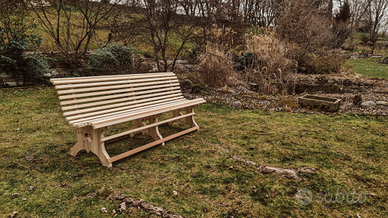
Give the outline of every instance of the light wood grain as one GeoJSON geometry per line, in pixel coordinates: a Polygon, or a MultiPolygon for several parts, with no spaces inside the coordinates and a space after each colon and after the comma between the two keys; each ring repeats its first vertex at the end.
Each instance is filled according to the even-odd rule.
{"type": "Polygon", "coordinates": [[[147,149],[153,147],[162,143],[178,137],[188,133],[194,131],[198,130],[200,128],[197,126],[180,132],[169,136],[165,138],[161,139],[135,149],[129,151],[116,156],[112,157],[109,159],[109,163],[112,163],[119,160],[147,149]]]}
{"type": "Polygon", "coordinates": [[[60,102],[61,108],[64,112],[63,114],[70,125],[78,128],[77,133],[77,142],[70,151],[71,155],[76,156],[78,152],[84,149],[88,152],[92,152],[97,155],[104,166],[111,167],[113,162],[159,144],[163,144],[167,141],[185,134],[200,129],[194,119],[194,107],[206,102],[203,98],[192,100],[188,100],[184,98],[181,92],[179,82],[175,74],[170,72],[163,73],[100,76],[92,77],[64,78],[50,79],[58,90],[59,100],[65,100],[60,102]],[[111,140],[119,138],[127,135],[132,136],[137,132],[150,135],[155,141],[151,143],[132,150],[111,158],[105,148],[105,143],[111,140]],[[159,133],[159,126],[166,123],[171,124],[177,121],[183,121],[190,125],[191,128],[169,136],[165,138],[159,133]],[[135,127],[117,134],[106,137],[104,137],[104,131],[112,126],[126,122],[134,122],[135,127]],[[173,116],[162,121],[158,119],[163,113],[172,111],[173,116]],[[183,115],[181,111],[187,111],[183,115]]]}

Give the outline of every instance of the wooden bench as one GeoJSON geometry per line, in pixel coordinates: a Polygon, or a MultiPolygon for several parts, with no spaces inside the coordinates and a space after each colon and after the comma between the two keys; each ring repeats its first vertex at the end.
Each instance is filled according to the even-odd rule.
{"type": "Polygon", "coordinates": [[[84,149],[88,152],[92,152],[97,155],[104,166],[111,167],[113,162],[129,156],[136,153],[185,134],[200,129],[194,120],[194,107],[206,102],[204,99],[187,100],[182,95],[177,76],[173,73],[168,72],[164,73],[156,73],[121,75],[68,78],[50,79],[58,91],[61,108],[64,112],[63,114],[71,126],[78,128],[77,133],[77,142],[70,151],[71,155],[76,156],[78,152],[84,149]],[[137,132],[141,132],[144,134],[148,134],[156,141],[137,148],[113,157],[109,156],[105,148],[105,142],[125,136],[132,136],[137,132]],[[162,124],[171,124],[176,121],[182,121],[190,125],[190,128],[181,132],[163,138],[159,132],[158,126],[162,124]],[[134,128],[128,130],[108,137],[104,137],[104,132],[111,126],[120,123],[134,121],[134,128]],[[158,121],[158,117],[164,113],[172,110],[172,117],[162,121],[158,121]],[[185,110],[185,114],[180,112],[185,110]]]}

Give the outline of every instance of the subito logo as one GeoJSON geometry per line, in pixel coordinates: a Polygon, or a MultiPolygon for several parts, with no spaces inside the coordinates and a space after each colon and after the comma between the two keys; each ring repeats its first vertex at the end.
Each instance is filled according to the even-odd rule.
{"type": "Polygon", "coordinates": [[[305,188],[303,188],[299,190],[298,191],[296,195],[296,199],[299,204],[303,205],[307,205],[312,202],[313,196],[310,190],[305,188]]]}

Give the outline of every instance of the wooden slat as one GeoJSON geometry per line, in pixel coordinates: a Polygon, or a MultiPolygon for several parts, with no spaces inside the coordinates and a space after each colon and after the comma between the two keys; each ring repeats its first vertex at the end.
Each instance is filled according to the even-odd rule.
{"type": "Polygon", "coordinates": [[[63,113],[63,114],[65,117],[73,115],[85,113],[102,110],[125,106],[132,105],[144,102],[151,102],[154,100],[152,99],[145,99],[143,100],[133,101],[122,103],[108,105],[96,107],[91,108],[83,109],[78,110],[70,111],[63,113]]]}
{"type": "MultiPolygon", "coordinates": [[[[187,101],[187,100],[182,97],[176,97],[174,98],[169,98],[158,101],[153,102],[149,102],[141,104],[138,104],[130,106],[118,108],[116,108],[109,110],[103,111],[101,112],[105,112],[98,115],[91,116],[75,119],[69,121],[69,125],[70,124],[74,126],[78,123],[84,123],[89,121],[94,120],[106,119],[111,116],[120,116],[124,114],[132,113],[132,112],[150,108],[168,104],[169,103],[187,101]],[[115,110],[115,112],[112,112],[106,113],[106,111],[112,111],[110,110],[115,110]]],[[[79,116],[85,116],[89,114],[87,114],[83,114],[79,116]]]]}
{"type": "Polygon", "coordinates": [[[110,136],[102,138],[102,142],[108,141],[113,139],[121,137],[133,133],[146,129],[160,125],[170,122],[174,121],[187,117],[195,115],[194,111],[193,113],[186,114],[176,117],[161,121],[144,126],[134,129],[117,134],[110,136]]]}
{"type": "Polygon", "coordinates": [[[169,136],[165,138],[161,139],[135,149],[129,151],[116,156],[112,157],[109,159],[109,163],[112,163],[119,160],[129,156],[137,153],[144,150],[155,146],[162,143],[178,137],[188,133],[194,131],[198,130],[200,128],[197,126],[191,128],[175,134],[169,136]]]}
{"type": "MultiPolygon", "coordinates": [[[[158,85],[156,86],[143,87],[127,89],[122,89],[107,91],[99,92],[95,92],[80,94],[76,94],[60,96],[59,97],[60,100],[70,99],[77,98],[81,98],[86,97],[103,95],[114,94],[118,93],[135,91],[151,89],[155,89],[156,92],[158,87],[159,88],[169,87],[172,85],[158,85]]],[[[178,87],[179,87],[179,83],[175,83],[174,85],[178,87]]]]}
{"type": "MultiPolygon", "coordinates": [[[[169,84],[171,80],[167,80],[165,81],[155,82],[139,83],[127,84],[123,85],[105,86],[101,86],[90,88],[77,89],[73,89],[58,91],[58,95],[76,93],[89,92],[105,90],[113,90],[117,89],[133,87],[142,86],[146,86],[162,84],[169,84]]],[[[176,79],[172,81],[176,83],[180,82],[176,79]]],[[[129,80],[125,82],[127,83],[130,82],[132,83],[134,81],[130,80],[129,80]]]]}
{"type": "Polygon", "coordinates": [[[167,101],[163,103],[157,104],[150,104],[146,106],[142,107],[134,107],[134,108],[130,110],[122,111],[115,113],[110,113],[106,115],[79,120],[77,120],[73,123],[76,125],[76,123],[82,123],[82,125],[91,125],[91,122],[103,122],[110,121],[114,119],[120,119],[125,116],[126,117],[136,115],[140,113],[153,111],[180,104],[182,104],[189,101],[183,98],[173,101],[167,101]],[[87,120],[89,122],[84,122],[87,120]]]}
{"type": "MultiPolygon", "coordinates": [[[[132,101],[132,100],[148,98],[151,102],[153,98],[151,97],[163,95],[168,95],[176,93],[180,93],[180,91],[175,91],[165,92],[171,89],[161,89],[157,91],[161,91],[159,93],[148,95],[138,95],[134,97],[130,97],[122,98],[111,100],[105,101],[101,101],[90,103],[73,105],[73,106],[62,107],[62,109],[63,111],[68,110],[81,109],[81,108],[97,106],[101,105],[114,103],[126,101],[132,101]]],[[[127,93],[126,96],[130,95],[132,95],[127,93]]]]}
{"type": "MultiPolygon", "coordinates": [[[[96,97],[91,98],[75,99],[77,100],[64,101],[60,102],[60,105],[68,105],[81,103],[97,101],[101,100],[119,98],[124,97],[128,97],[129,95],[128,93],[124,93],[124,94],[111,95],[96,97]]],[[[136,92],[137,95],[142,95],[154,92],[153,90],[148,90],[150,91],[146,91],[136,92]]],[[[158,96],[164,94],[162,93],[155,93],[157,94],[153,94],[147,95],[150,97],[158,96]]],[[[181,90],[177,87],[175,91],[170,91],[176,93],[181,93],[181,90]]]]}
{"type": "MultiPolygon", "coordinates": [[[[88,83],[84,83],[65,85],[59,85],[55,86],[55,89],[59,90],[60,89],[65,89],[80,88],[89,87],[100,86],[113,85],[124,84],[128,83],[129,78],[128,80],[122,80],[107,82],[100,82],[88,83]]],[[[133,79],[129,80],[138,83],[143,82],[147,82],[172,79],[177,79],[177,77],[175,76],[169,76],[167,77],[160,77],[144,79],[133,79]]]]}
{"type": "Polygon", "coordinates": [[[150,73],[148,74],[140,74],[122,75],[102,76],[90,77],[86,77],[70,78],[72,79],[66,78],[50,79],[51,82],[55,85],[59,85],[73,83],[83,83],[100,82],[113,81],[127,79],[135,79],[148,78],[152,78],[158,76],[175,76],[175,74],[173,73],[150,73]]]}
{"type": "Polygon", "coordinates": [[[147,105],[141,107],[137,107],[137,105],[134,105],[132,109],[127,110],[123,111],[119,111],[115,113],[111,113],[98,116],[75,120],[68,123],[71,124],[76,127],[91,125],[91,122],[103,122],[110,121],[113,119],[119,119],[123,117],[124,116],[130,116],[135,115],[142,112],[147,111],[161,109],[165,108],[169,106],[175,105],[179,103],[183,103],[188,101],[187,99],[182,98],[173,101],[169,99],[162,103],[157,104],[152,102],[147,104],[147,105]]]}
{"type": "Polygon", "coordinates": [[[206,101],[202,99],[194,99],[196,100],[191,100],[190,103],[183,103],[183,104],[170,107],[166,107],[166,108],[155,111],[147,112],[140,113],[135,115],[127,116],[122,117],[107,121],[95,123],[94,121],[91,121],[91,125],[92,125],[94,129],[97,129],[113,125],[124,122],[133,121],[131,120],[139,119],[150,116],[167,112],[168,111],[174,110],[186,107],[193,106],[203,103],[207,102],[206,101]]]}
{"type": "Polygon", "coordinates": [[[172,98],[168,98],[160,97],[161,100],[153,102],[149,102],[142,104],[138,104],[136,105],[123,107],[111,109],[107,110],[88,113],[72,116],[66,117],[66,119],[71,125],[71,121],[74,121],[78,119],[91,117],[105,114],[109,114],[111,113],[120,111],[120,112],[133,108],[140,107],[146,105],[150,105],[164,102],[177,100],[182,99],[184,99],[183,96],[178,96],[177,94],[177,97],[172,98]]]}

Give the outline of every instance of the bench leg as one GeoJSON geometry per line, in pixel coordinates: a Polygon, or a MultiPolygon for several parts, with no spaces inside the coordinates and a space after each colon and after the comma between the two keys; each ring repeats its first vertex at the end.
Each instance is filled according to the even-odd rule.
{"type": "MultiPolygon", "coordinates": [[[[194,127],[198,126],[194,119],[194,115],[190,116],[185,118],[183,118],[183,121],[189,125],[191,126],[189,127],[194,127]]],[[[191,113],[195,112],[194,111],[194,106],[192,106],[190,107],[185,108],[182,110],[186,111],[186,114],[191,113]]],[[[198,127],[198,129],[197,132],[199,129],[198,127]]]]}
{"type": "MultiPolygon", "coordinates": [[[[171,111],[173,112],[173,114],[172,118],[182,116],[180,115],[184,115],[181,113],[181,109],[179,109],[171,111]]],[[[169,122],[168,125],[171,125],[175,122],[180,121],[182,120],[177,120],[175,121],[169,122]]]]}
{"type": "Polygon", "coordinates": [[[91,136],[92,132],[92,127],[86,126],[88,127],[83,127],[78,129],[77,132],[77,138],[78,142],[71,148],[70,153],[72,156],[76,156],[80,151],[84,149],[89,153],[91,148],[92,142],[91,136]]]}
{"type": "Polygon", "coordinates": [[[90,126],[86,126],[88,127],[83,127],[78,129],[77,132],[77,136],[78,142],[71,148],[70,153],[73,156],[77,156],[78,152],[84,149],[89,153],[91,151],[98,156],[101,162],[104,166],[110,167],[113,165],[107,160],[110,158],[107,152],[106,151],[104,144],[105,143],[100,140],[102,139],[104,130],[100,129],[95,130],[90,126]]]}
{"type": "MultiPolygon", "coordinates": [[[[148,129],[148,132],[151,137],[153,137],[153,138],[155,141],[163,138],[160,133],[158,129],[158,126],[154,126],[156,127],[152,127],[148,129]]],[[[156,116],[152,116],[148,118],[149,122],[149,124],[154,124],[152,123],[158,122],[158,117],[156,116]]],[[[162,144],[163,145],[165,145],[164,141],[162,144]]]]}
{"type": "Polygon", "coordinates": [[[112,163],[109,162],[110,157],[107,152],[105,148],[105,144],[101,140],[104,136],[104,129],[95,129],[93,132],[93,146],[91,147],[91,151],[98,156],[103,166],[110,167],[112,167],[112,163]]]}
{"type": "MultiPolygon", "coordinates": [[[[134,127],[135,129],[146,125],[146,124],[142,119],[138,119],[134,121],[135,127],[134,127]]],[[[141,131],[140,131],[143,135],[148,134],[148,130],[146,129],[141,131]]],[[[130,137],[133,137],[134,135],[134,133],[132,133],[131,132],[130,137]]]]}

